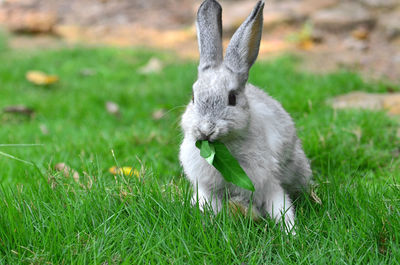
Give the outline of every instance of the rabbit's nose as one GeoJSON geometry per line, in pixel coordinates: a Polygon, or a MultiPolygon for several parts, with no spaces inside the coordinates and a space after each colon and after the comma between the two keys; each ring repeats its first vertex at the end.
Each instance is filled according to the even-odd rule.
{"type": "Polygon", "coordinates": [[[214,125],[208,122],[204,122],[199,128],[200,140],[210,140],[210,136],[214,133],[214,125]]]}
{"type": "Polygon", "coordinates": [[[207,134],[204,133],[200,131],[200,139],[198,140],[205,140],[209,141],[210,139],[210,137],[214,132],[215,131],[207,132],[207,134]]]}

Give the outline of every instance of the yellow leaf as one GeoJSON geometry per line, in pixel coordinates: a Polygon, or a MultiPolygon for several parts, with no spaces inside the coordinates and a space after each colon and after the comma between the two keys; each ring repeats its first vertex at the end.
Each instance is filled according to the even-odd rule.
{"type": "Polygon", "coordinates": [[[322,201],[321,200],[318,196],[314,190],[315,189],[311,189],[311,195],[310,193],[312,200],[313,198],[314,202],[318,203],[318,204],[322,205],[322,201]]]}
{"type": "Polygon", "coordinates": [[[114,166],[109,169],[109,172],[114,175],[118,175],[130,176],[135,175],[133,176],[139,177],[140,175],[138,170],[131,167],[125,167],[119,168],[115,166],[114,166]]]}
{"type": "Polygon", "coordinates": [[[311,50],[314,46],[314,44],[312,40],[307,39],[307,40],[302,41],[299,43],[298,44],[299,48],[305,50],[311,50]]]}
{"type": "Polygon", "coordinates": [[[351,32],[351,34],[355,39],[362,40],[367,40],[369,38],[370,32],[364,27],[360,28],[358,28],[351,32]]]}
{"type": "Polygon", "coordinates": [[[229,200],[228,205],[231,214],[232,214],[235,216],[241,216],[239,215],[246,216],[251,216],[252,220],[257,222],[258,221],[260,220],[260,214],[256,209],[254,206],[250,209],[249,210],[249,206],[246,206],[241,203],[235,201],[229,200]]]}
{"type": "Polygon", "coordinates": [[[28,71],[26,74],[26,79],[32,83],[38,85],[49,85],[55,83],[59,80],[58,76],[52,75],[48,75],[45,73],[38,71],[28,71]]]}

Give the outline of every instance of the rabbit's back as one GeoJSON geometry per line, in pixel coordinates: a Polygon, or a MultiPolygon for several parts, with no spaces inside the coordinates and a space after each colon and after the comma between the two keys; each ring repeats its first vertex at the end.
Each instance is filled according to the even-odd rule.
{"type": "Polygon", "coordinates": [[[241,147],[245,149],[246,145],[250,145],[258,151],[253,153],[254,156],[262,157],[267,160],[270,168],[268,173],[275,179],[280,182],[288,193],[294,194],[302,190],[307,190],[311,177],[311,171],[309,162],[303,150],[301,142],[297,135],[295,126],[293,121],[289,114],[285,111],[281,104],[266,93],[252,84],[247,84],[246,89],[246,94],[250,108],[250,121],[247,142],[241,147]]]}

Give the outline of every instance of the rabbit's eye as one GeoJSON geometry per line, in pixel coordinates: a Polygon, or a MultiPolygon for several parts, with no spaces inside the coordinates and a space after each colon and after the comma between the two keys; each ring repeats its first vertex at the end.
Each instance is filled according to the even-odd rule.
{"type": "Polygon", "coordinates": [[[233,106],[237,105],[236,104],[236,94],[235,96],[234,92],[230,92],[229,94],[228,101],[228,105],[233,106]]]}
{"type": "Polygon", "coordinates": [[[192,103],[194,103],[194,94],[192,92],[192,103]]]}

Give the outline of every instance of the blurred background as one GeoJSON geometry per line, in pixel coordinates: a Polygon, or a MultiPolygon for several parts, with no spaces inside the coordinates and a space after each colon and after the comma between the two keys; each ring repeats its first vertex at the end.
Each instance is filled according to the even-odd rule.
{"type": "MultiPolygon", "coordinates": [[[[400,0],[267,0],[264,13],[264,31],[260,54],[260,58],[271,58],[285,52],[295,53],[302,58],[302,68],[312,71],[326,72],[341,68],[359,71],[368,79],[373,78],[386,79],[397,83],[400,78],[400,0]]],[[[196,58],[198,54],[194,23],[196,11],[201,1],[195,0],[13,0],[0,0],[0,26],[11,32],[10,45],[15,48],[27,49],[52,47],[78,43],[93,44],[103,44],[119,46],[142,46],[174,51],[183,58],[196,58]]],[[[222,0],[225,45],[233,32],[247,16],[255,4],[256,0],[222,0]]]]}

